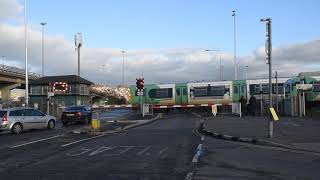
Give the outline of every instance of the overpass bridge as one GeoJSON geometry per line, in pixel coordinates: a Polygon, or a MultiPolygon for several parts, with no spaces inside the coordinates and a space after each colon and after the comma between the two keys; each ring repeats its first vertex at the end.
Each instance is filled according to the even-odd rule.
{"type": "MultiPolygon", "coordinates": [[[[5,105],[7,105],[11,96],[11,90],[17,88],[21,89],[25,89],[25,69],[17,68],[18,67],[9,66],[2,64],[0,64],[0,90],[2,99],[2,103],[5,105]]],[[[42,75],[30,72],[28,74],[30,80],[34,80],[40,78],[41,76],[42,75]]]]}

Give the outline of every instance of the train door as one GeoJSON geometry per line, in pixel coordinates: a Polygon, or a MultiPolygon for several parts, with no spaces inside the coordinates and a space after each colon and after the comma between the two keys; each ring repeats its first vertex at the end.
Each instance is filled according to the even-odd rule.
{"type": "Polygon", "coordinates": [[[247,90],[246,81],[244,80],[235,80],[237,81],[233,81],[233,101],[235,102],[239,102],[239,101],[242,95],[243,96],[247,99],[247,90]]]}
{"type": "Polygon", "coordinates": [[[185,85],[176,85],[176,93],[175,95],[176,99],[176,103],[174,104],[180,105],[187,104],[187,86],[185,85]]]}

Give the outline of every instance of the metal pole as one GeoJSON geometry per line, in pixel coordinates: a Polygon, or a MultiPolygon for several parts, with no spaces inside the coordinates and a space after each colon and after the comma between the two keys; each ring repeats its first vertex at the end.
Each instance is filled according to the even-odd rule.
{"type": "Polygon", "coordinates": [[[248,66],[245,66],[245,80],[247,80],[247,74],[248,66]]]}
{"type": "Polygon", "coordinates": [[[123,56],[123,62],[122,66],[123,64],[122,71],[122,84],[124,87],[124,61],[125,51],[121,51],[123,56]]]}
{"type": "Polygon", "coordinates": [[[276,109],[278,113],[279,111],[278,102],[279,104],[278,99],[278,75],[276,70],[276,109]]]}
{"type": "MultiPolygon", "coordinates": [[[[268,39],[268,48],[269,70],[269,99],[270,103],[269,104],[269,108],[271,108],[273,107],[272,98],[272,44],[271,37],[272,39],[271,24],[271,19],[270,17],[267,21],[268,39]]],[[[270,117],[269,124],[269,138],[272,138],[273,136],[273,131],[274,123],[272,119],[270,117]]]]}
{"type": "Polygon", "coordinates": [[[78,52],[78,75],[80,78],[80,46],[77,48],[78,52]]]}
{"type": "Polygon", "coordinates": [[[221,71],[222,81],[223,79],[223,70],[224,66],[221,66],[221,71]]]}
{"type": "Polygon", "coordinates": [[[233,10],[232,12],[233,12],[232,16],[234,17],[234,79],[237,80],[237,76],[236,61],[236,14],[235,12],[237,11],[233,10]]]}
{"type": "Polygon", "coordinates": [[[24,21],[25,29],[24,27],[25,33],[25,90],[26,88],[25,93],[25,106],[28,107],[29,103],[29,95],[28,90],[29,92],[28,73],[28,49],[27,32],[27,0],[25,0],[24,3],[24,21]]]}
{"type": "Polygon", "coordinates": [[[222,64],[221,57],[221,51],[220,54],[220,66],[219,64],[220,68],[219,67],[220,75],[220,81],[222,81],[222,66],[221,68],[222,64]]]}
{"type": "Polygon", "coordinates": [[[40,24],[42,27],[42,76],[44,76],[44,26],[48,23],[44,22],[41,22],[40,24]]]}

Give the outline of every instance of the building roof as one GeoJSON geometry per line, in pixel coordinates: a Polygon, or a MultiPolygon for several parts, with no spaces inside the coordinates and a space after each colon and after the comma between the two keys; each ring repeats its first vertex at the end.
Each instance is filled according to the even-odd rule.
{"type": "Polygon", "coordinates": [[[30,81],[29,85],[49,85],[49,83],[56,82],[65,82],[69,84],[85,84],[90,85],[94,84],[94,83],[90,81],[76,75],[66,75],[62,76],[47,76],[34,80],[30,81]]]}

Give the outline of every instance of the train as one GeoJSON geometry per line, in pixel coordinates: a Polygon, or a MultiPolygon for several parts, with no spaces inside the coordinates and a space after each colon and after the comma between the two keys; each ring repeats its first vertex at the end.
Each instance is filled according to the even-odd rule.
{"type": "MultiPolygon", "coordinates": [[[[269,79],[255,79],[253,80],[243,80],[223,81],[201,82],[180,83],[164,84],[146,84],[144,87],[144,91],[142,96],[138,96],[136,86],[130,86],[130,91],[131,95],[129,104],[140,104],[138,103],[151,104],[157,106],[191,105],[212,104],[228,104],[238,102],[242,96],[248,101],[251,96],[254,96],[258,99],[268,99],[269,95],[269,79]]],[[[277,95],[284,98],[298,95],[298,91],[296,85],[301,83],[308,84],[312,84],[313,88],[310,90],[305,92],[306,101],[320,101],[320,76],[305,76],[299,75],[299,76],[288,78],[272,78],[272,89],[273,99],[277,95]]]]}

